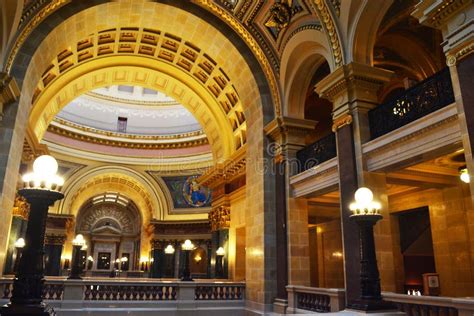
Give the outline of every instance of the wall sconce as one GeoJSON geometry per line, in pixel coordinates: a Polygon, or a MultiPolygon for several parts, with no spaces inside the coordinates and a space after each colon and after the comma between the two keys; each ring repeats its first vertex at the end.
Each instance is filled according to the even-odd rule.
{"type": "Polygon", "coordinates": [[[332,254],[333,257],[338,258],[342,258],[343,256],[342,252],[338,251],[334,252],[332,254]]]}
{"type": "Polygon", "coordinates": [[[150,262],[150,261],[148,257],[141,257],[140,260],[140,265],[141,271],[143,271],[147,272],[148,270],[148,262],[150,262]]]}
{"type": "Polygon", "coordinates": [[[194,257],[194,261],[197,263],[200,263],[202,259],[202,257],[198,254],[194,257]]]}
{"type": "Polygon", "coordinates": [[[464,182],[465,183],[470,183],[470,176],[468,172],[468,170],[466,166],[462,166],[464,167],[459,168],[459,172],[460,180],[464,182]]]}

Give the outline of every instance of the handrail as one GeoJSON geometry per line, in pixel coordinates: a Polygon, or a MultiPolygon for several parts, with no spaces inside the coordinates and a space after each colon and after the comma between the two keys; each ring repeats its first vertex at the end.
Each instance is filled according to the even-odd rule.
{"type": "Polygon", "coordinates": [[[374,139],[388,133],[429,114],[450,104],[455,101],[449,68],[446,68],[432,76],[408,89],[401,95],[369,111],[369,121],[371,138],[374,139]]]}

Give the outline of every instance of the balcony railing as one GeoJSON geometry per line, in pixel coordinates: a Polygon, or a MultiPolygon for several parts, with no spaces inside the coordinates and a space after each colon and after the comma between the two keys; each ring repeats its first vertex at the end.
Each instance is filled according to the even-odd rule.
{"type": "Polygon", "coordinates": [[[332,133],[325,137],[324,137],[300,150],[297,153],[298,164],[299,164],[298,172],[302,172],[318,165],[333,158],[337,156],[336,141],[335,135],[336,134],[332,133]]]}
{"type": "Polygon", "coordinates": [[[336,312],[344,309],[345,305],[345,291],[342,289],[334,289],[318,288],[298,286],[287,286],[288,298],[288,313],[299,313],[302,311],[308,311],[321,313],[336,312]]]}
{"type": "MultiPolygon", "coordinates": [[[[197,309],[204,310],[208,309],[211,314],[219,311],[219,315],[235,315],[236,311],[245,311],[245,283],[237,282],[220,282],[198,281],[194,282],[164,281],[152,279],[96,279],[68,280],[55,278],[46,280],[43,294],[43,298],[48,305],[61,315],[68,315],[69,310],[87,310],[89,316],[109,308],[131,311],[135,310],[140,311],[140,315],[146,312],[152,315],[158,314],[162,311],[178,310],[184,312],[197,309]]],[[[0,290],[3,295],[1,305],[11,298],[13,279],[2,278],[0,282],[0,290]]],[[[176,315],[180,315],[179,311],[176,315]]]]}
{"type": "Polygon", "coordinates": [[[371,136],[372,140],[399,128],[424,116],[448,105],[455,101],[450,74],[449,69],[446,68],[433,76],[421,82],[407,90],[399,97],[381,105],[369,112],[369,120],[371,136]]]}

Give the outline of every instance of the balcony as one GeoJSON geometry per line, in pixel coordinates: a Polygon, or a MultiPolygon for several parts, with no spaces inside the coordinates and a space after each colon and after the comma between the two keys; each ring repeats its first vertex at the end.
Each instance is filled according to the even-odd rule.
{"type": "MultiPolygon", "coordinates": [[[[117,316],[124,315],[182,315],[198,311],[195,315],[245,315],[245,283],[231,282],[218,282],[200,281],[192,282],[166,281],[154,279],[98,279],[66,280],[62,278],[52,278],[46,280],[43,293],[43,299],[54,311],[58,315],[63,316],[84,315],[108,315],[112,313],[117,316]]],[[[2,278],[0,284],[0,288],[2,296],[2,304],[7,303],[12,293],[12,279],[2,278]]]]}
{"type": "Polygon", "coordinates": [[[397,98],[381,105],[369,112],[369,119],[371,138],[375,139],[423,117],[448,105],[455,101],[450,74],[449,69],[446,68],[433,76],[419,83],[406,91],[397,98]]]}
{"type": "MultiPolygon", "coordinates": [[[[398,308],[408,316],[466,316],[474,314],[474,299],[470,298],[437,297],[433,296],[415,296],[385,292],[381,294],[385,300],[393,302],[398,308]]],[[[288,298],[288,313],[304,314],[313,313],[320,313],[337,312],[345,309],[345,289],[317,288],[298,286],[287,286],[288,298]]]]}
{"type": "Polygon", "coordinates": [[[300,173],[316,166],[333,158],[337,155],[335,134],[332,133],[309,145],[302,149],[297,152],[298,167],[298,172],[300,173]]]}

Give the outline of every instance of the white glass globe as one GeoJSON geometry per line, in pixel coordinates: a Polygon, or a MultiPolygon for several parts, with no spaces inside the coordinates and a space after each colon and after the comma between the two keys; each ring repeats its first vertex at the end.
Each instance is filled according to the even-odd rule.
{"type": "Polygon", "coordinates": [[[219,247],[216,252],[216,255],[220,256],[224,256],[225,255],[225,251],[223,247],[219,247]]]}
{"type": "Polygon", "coordinates": [[[175,250],[173,246],[170,243],[164,250],[165,253],[168,254],[174,254],[175,250]]]}
{"type": "Polygon", "coordinates": [[[85,241],[83,236],[82,234],[78,234],[74,239],[73,242],[72,240],[73,245],[77,246],[81,246],[85,245],[85,241]]]}
{"type": "Polygon", "coordinates": [[[467,170],[468,169],[462,169],[460,175],[461,182],[462,181],[466,183],[470,183],[470,176],[467,170]]]}
{"type": "Polygon", "coordinates": [[[49,177],[56,175],[58,168],[58,164],[55,158],[49,155],[42,155],[35,160],[33,164],[33,169],[35,174],[40,175],[45,180],[49,177]]]}
{"type": "Polygon", "coordinates": [[[355,193],[355,198],[356,202],[363,205],[367,205],[371,203],[373,199],[373,195],[372,191],[368,188],[364,187],[360,187],[355,193]]]}
{"type": "Polygon", "coordinates": [[[189,240],[185,240],[185,241],[182,245],[182,249],[185,250],[193,250],[194,248],[194,246],[192,242],[188,239],[189,240]]]}
{"type": "Polygon", "coordinates": [[[15,242],[14,246],[17,248],[23,248],[25,246],[25,242],[24,238],[20,238],[15,242]]]}

